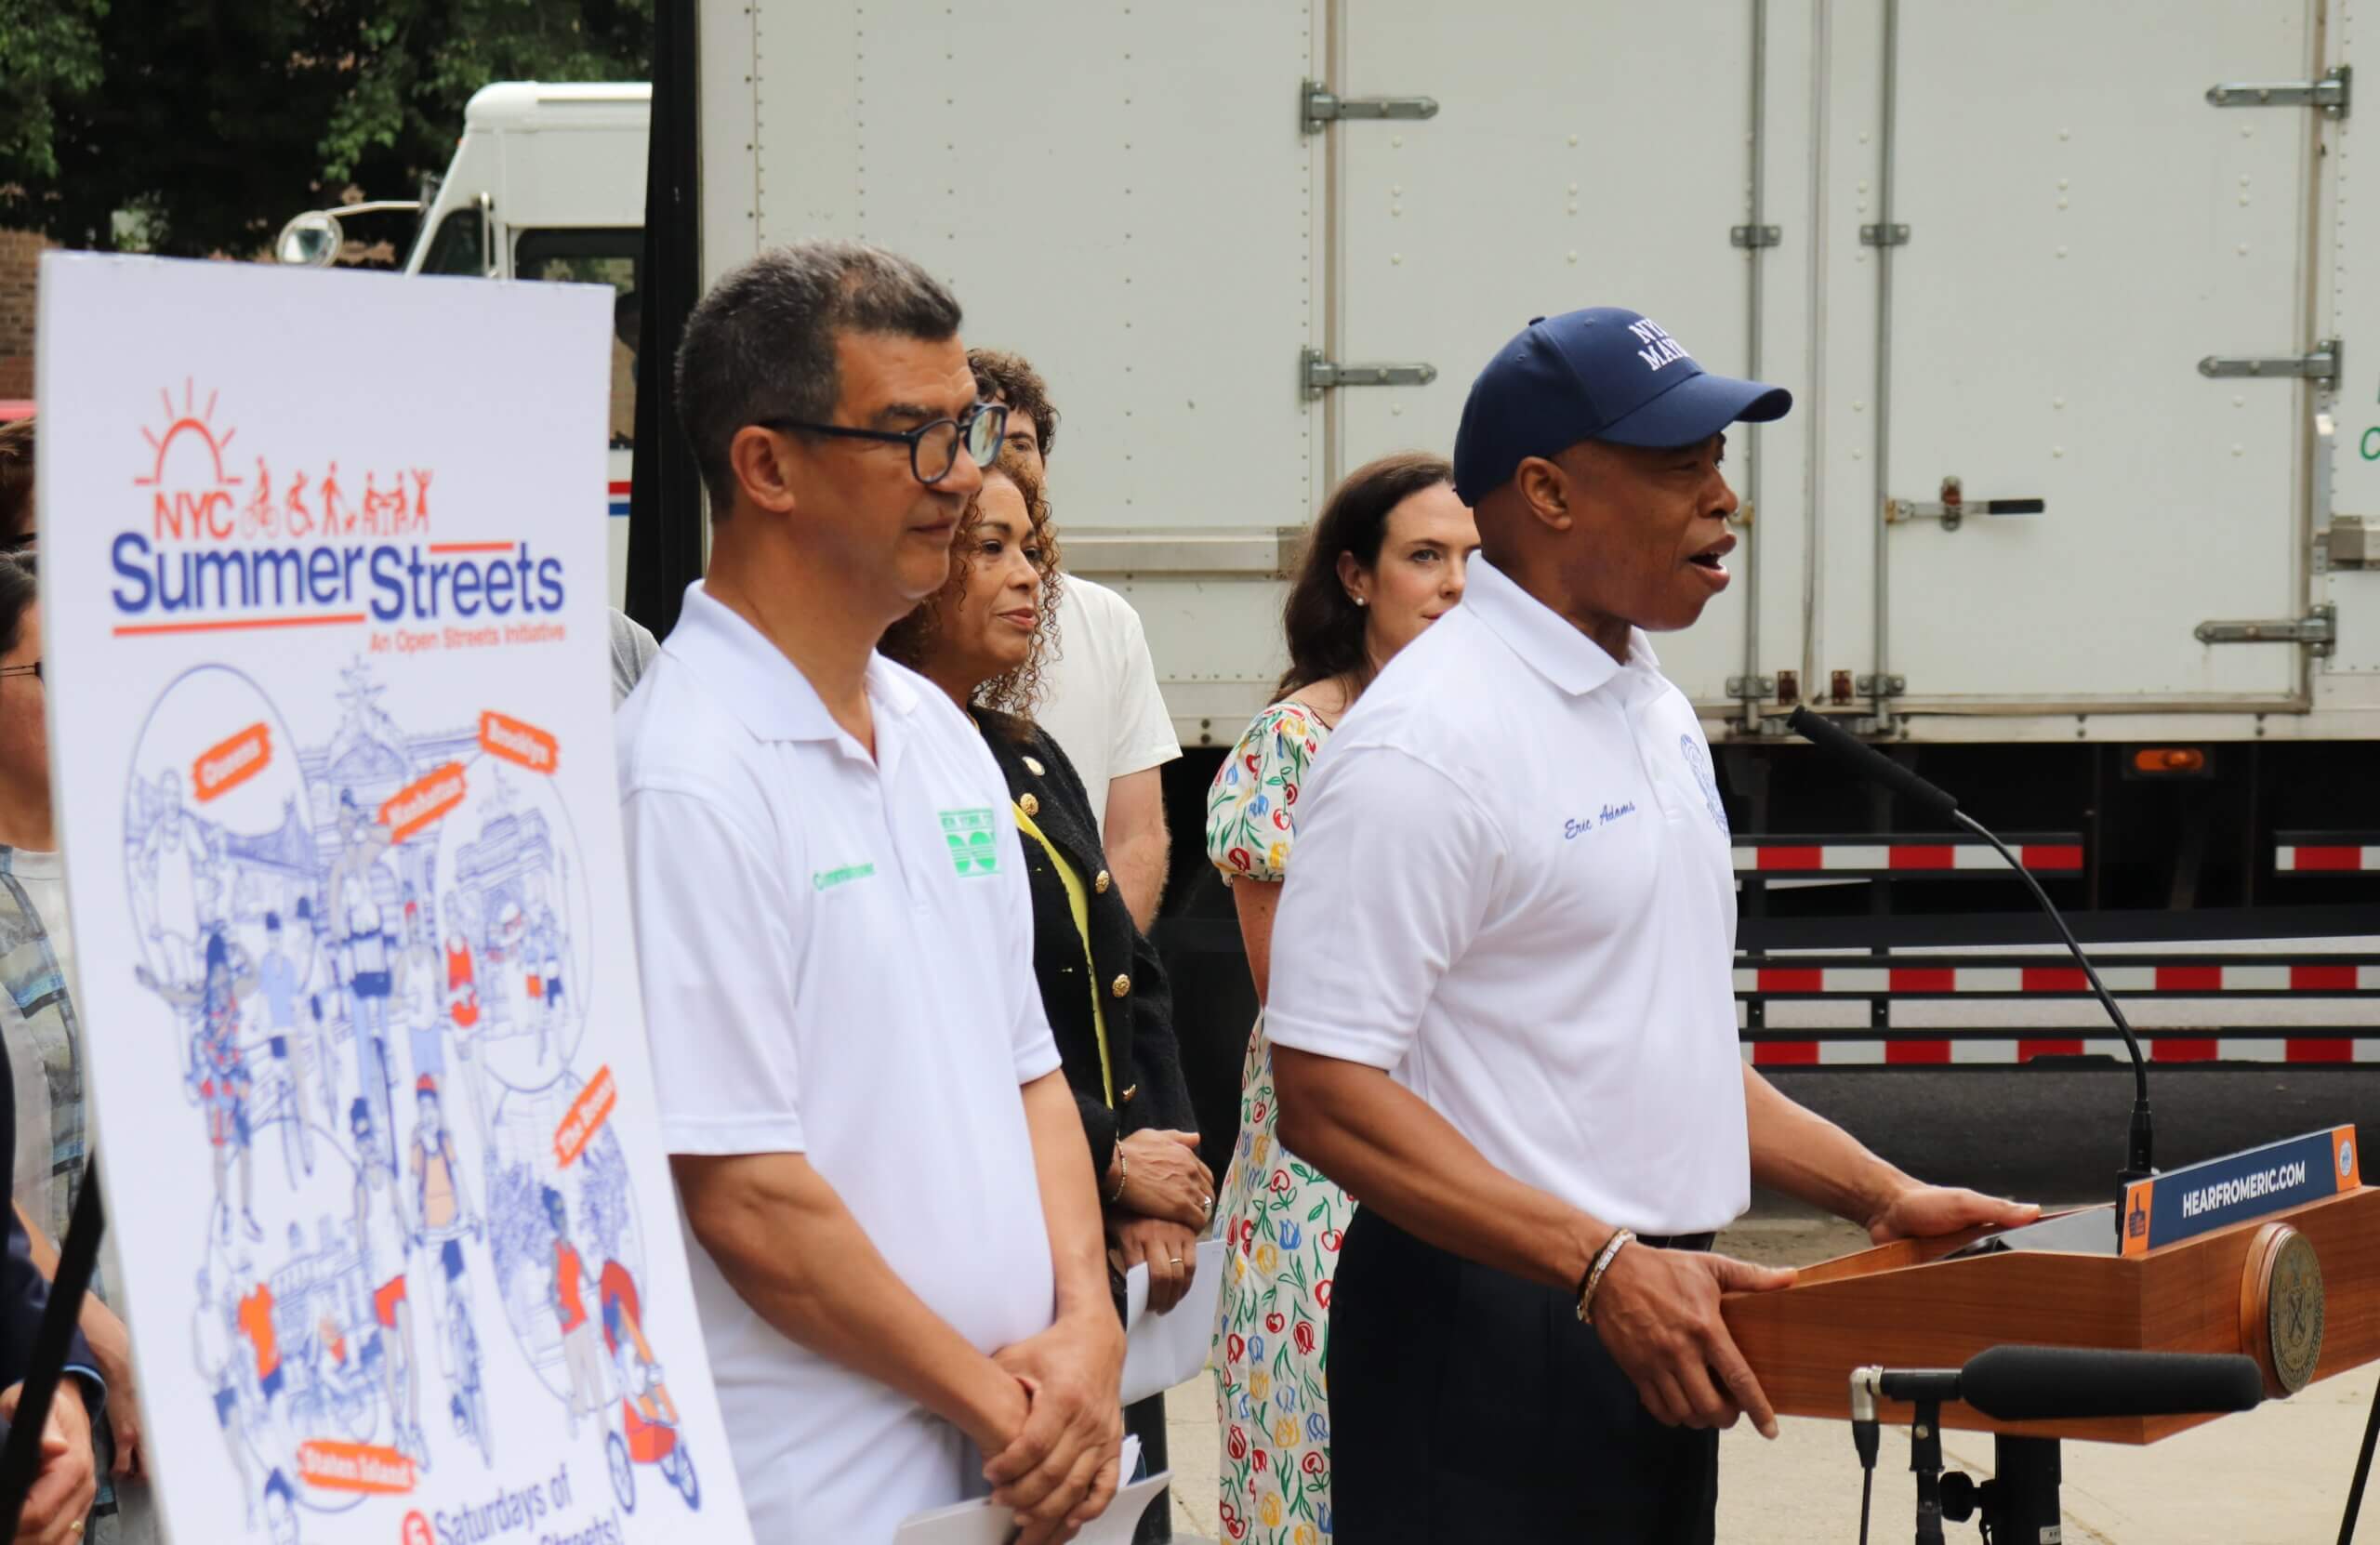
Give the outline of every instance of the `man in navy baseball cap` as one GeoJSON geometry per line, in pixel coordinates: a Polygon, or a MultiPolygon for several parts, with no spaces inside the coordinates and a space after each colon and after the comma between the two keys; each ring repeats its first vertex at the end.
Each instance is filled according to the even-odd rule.
{"type": "Polygon", "coordinates": [[[1792,406],[1784,389],[1708,374],[1664,327],[1631,310],[1593,308],[1535,320],[1500,349],[1472,387],[1458,433],[1453,462],[1456,491],[1476,512],[1485,557],[1624,665],[1629,659],[1631,628],[1662,632],[1690,626],[1731,580],[1724,561],[1736,543],[1726,521],[1739,506],[1720,469],[1727,427],[1739,421],[1773,421],[1792,406]]]}
{"type": "Polygon", "coordinates": [[[1728,426],[1786,412],[1785,391],[1707,375],[1666,331],[1632,311],[1589,310],[1535,323],[1499,352],[1470,393],[1453,470],[1482,540],[1460,603],[1395,655],[1341,720],[1296,808],[1297,863],[1274,913],[1266,1018],[1281,1142],[1362,1199],[1339,1245],[1329,1311],[1329,1465],[1337,1538],[1370,1545],[1593,1539],[1600,1545],[1706,1545],[1715,1538],[1719,1430],[1743,1418],[1774,1437],[1775,1410],[1721,1315],[1722,1295],[1788,1287],[1792,1274],[1713,1254],[1712,1239],[1748,1207],[1753,1178],[1858,1222],[1877,1242],[2031,1220],[2036,1209],[1919,1183],[1776,1089],[1741,1058],[1731,980],[1737,906],[1726,798],[1693,703],[1660,672],[1646,633],[1689,626],[1724,587],[1735,497],[1719,468],[1728,426]]]}
{"type": "Polygon", "coordinates": [[[1701,442],[1737,421],[1763,422],[1783,417],[1792,405],[1791,394],[1783,389],[1708,374],[1659,324],[1624,308],[1598,307],[1535,320],[1497,351],[1471,389],[1458,434],[1454,458],[1456,490],[1474,508],[1488,494],[1512,478],[1523,458],[1550,457],[1582,441],[1668,449],[1701,442]]]}

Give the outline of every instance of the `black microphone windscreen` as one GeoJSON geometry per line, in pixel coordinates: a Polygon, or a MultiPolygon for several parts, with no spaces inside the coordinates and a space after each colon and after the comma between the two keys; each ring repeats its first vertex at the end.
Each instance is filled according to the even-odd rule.
{"type": "Polygon", "coordinates": [[[1848,765],[1860,775],[1897,792],[1922,810],[1946,821],[1958,808],[1957,799],[1844,731],[1831,720],[1800,706],[1787,720],[1789,729],[1848,765]]]}
{"type": "Polygon", "coordinates": [[[1982,1414],[2003,1420],[2073,1420],[2236,1412],[2254,1407],[2264,1397],[2263,1379],[2255,1361],[2243,1355],[2152,1353],[1999,1345],[1968,1361],[1961,1371],[1961,1398],[1982,1414]]]}

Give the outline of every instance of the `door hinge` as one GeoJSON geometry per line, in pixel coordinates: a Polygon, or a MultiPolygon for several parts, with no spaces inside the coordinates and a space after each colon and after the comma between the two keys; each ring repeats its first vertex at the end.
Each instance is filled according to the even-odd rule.
{"type": "Polygon", "coordinates": [[[2312,607],[2305,617],[2295,620],[2204,621],[2197,626],[2194,636],[2204,644],[2287,642],[2306,645],[2316,658],[2331,656],[2337,641],[2336,607],[2327,603],[2312,607]]]}
{"type": "Polygon", "coordinates": [[[1774,224],[1751,225],[1747,224],[1730,227],[1730,244],[1737,248],[1754,249],[1779,246],[1782,239],[1781,226],[1774,224]]]}
{"type": "Polygon", "coordinates": [[[2307,106],[2320,109],[2326,116],[2335,119],[2347,116],[2351,99],[2351,66],[2342,65],[2330,70],[2320,80],[2308,82],[2221,82],[2206,89],[2205,99],[2215,107],[2307,106]]]}
{"type": "Polygon", "coordinates": [[[2341,339],[2321,339],[2307,353],[2292,357],[2259,357],[2205,356],[2198,363],[2199,374],[2211,378],[2252,377],[2305,378],[2334,383],[2339,377],[2343,350],[2341,339]]]}
{"type": "Polygon", "coordinates": [[[1872,674],[1861,674],[1856,678],[1855,688],[1858,695],[1863,697],[1890,697],[1903,695],[1906,691],[1906,678],[1897,673],[1884,678],[1884,689],[1880,693],[1877,689],[1878,678],[1872,674]]]}
{"type": "Polygon", "coordinates": [[[1435,365],[1427,363],[1375,364],[1339,364],[1324,357],[1320,351],[1309,346],[1301,350],[1302,380],[1308,398],[1319,397],[1324,391],[1340,387],[1428,385],[1435,380],[1438,373],[1435,365]]]}
{"type": "Polygon", "coordinates": [[[1732,699],[1746,702],[1765,702],[1776,693],[1778,682],[1775,676],[1732,676],[1726,679],[1725,684],[1726,695],[1732,699]]]}
{"type": "Polygon", "coordinates": [[[1907,244],[1911,242],[1911,227],[1903,223],[1884,224],[1871,223],[1859,226],[1859,241],[1862,245],[1882,247],[1907,244]]]}
{"type": "Polygon", "coordinates": [[[1428,97],[1341,98],[1321,83],[1309,80],[1302,83],[1301,104],[1304,132],[1309,135],[1319,133],[1335,122],[1356,119],[1374,120],[1421,120],[1435,117],[1440,109],[1436,99],[1428,97]]]}

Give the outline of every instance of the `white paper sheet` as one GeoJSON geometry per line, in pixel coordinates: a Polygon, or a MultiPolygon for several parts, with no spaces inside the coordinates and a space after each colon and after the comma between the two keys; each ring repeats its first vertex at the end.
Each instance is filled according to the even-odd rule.
{"type": "Polygon", "coordinates": [[[1206,1366],[1225,1260],[1225,1242],[1212,1238],[1197,1244],[1193,1285],[1180,1304],[1165,1314],[1147,1314],[1148,1271],[1138,1264],[1127,1273],[1127,1346],[1121,1389],[1122,1400],[1127,1406],[1196,1378],[1206,1366]]]}
{"type": "MultiPolygon", "coordinates": [[[[906,1520],[893,1537],[892,1545],[1005,1545],[1015,1531],[1012,1513],[984,1499],[919,1512],[906,1520]]],[[[1170,1470],[1157,1472],[1120,1490],[1106,1511],[1077,1536],[1078,1545],[1130,1545],[1139,1518],[1170,1480],[1170,1470]]],[[[1140,1460],[1139,1439],[1128,1433],[1122,1444],[1122,1472],[1128,1475],[1140,1460]]]]}

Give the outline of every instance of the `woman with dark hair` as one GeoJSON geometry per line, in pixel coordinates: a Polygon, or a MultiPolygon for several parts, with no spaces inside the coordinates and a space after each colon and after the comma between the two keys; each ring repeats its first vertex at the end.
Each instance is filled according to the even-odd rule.
{"type": "MultiPolygon", "coordinates": [[[[1029,468],[1004,455],[957,522],[949,584],[887,632],[879,650],[940,686],[978,725],[1006,782],[1023,842],[1033,905],[1035,973],[1098,1176],[1112,1263],[1149,1268],[1151,1310],[1170,1311],[1192,1285],[1196,1241],[1213,1215],[1213,1181],[1197,1155],[1197,1138],[1171,1023],[1170,996],[1154,947],[1139,931],[1108,867],[1089,795],[1058,742],[1034,723],[1059,587],[1058,553],[1041,485],[1029,468]]],[[[1152,1397],[1127,1412],[1129,1429],[1142,1435],[1145,1451],[1162,1456],[1162,1397],[1152,1397]]],[[[1136,1538],[1170,1538],[1163,1508],[1152,1508],[1136,1538]]]]}
{"type": "Polygon", "coordinates": [[[1111,1245],[1124,1266],[1149,1265],[1152,1308],[1167,1310],[1188,1289],[1196,1239],[1212,1215],[1212,1178],[1198,1160],[1189,1101],[1171,1023],[1170,994],[1154,948],[1136,929],[1106,865],[1089,798],[1064,751],[1030,717],[1039,693],[1056,595],[1058,557],[1041,486],[1027,469],[1003,457],[957,523],[949,585],[887,632],[879,648],[943,688],[975,720],[1007,782],[1024,844],[1034,905],[1036,972],[1069,1085],[1074,1089],[1101,1185],[1111,1245]]]}
{"type": "Polygon", "coordinates": [[[1341,1189],[1278,1146],[1270,1047],[1260,1012],[1268,989],[1272,924],[1294,835],[1294,805],[1330,730],[1392,657],[1461,598],[1466,561],[1480,543],[1471,514],[1452,491],[1450,463],[1431,454],[1405,453],[1378,459],[1351,474],[1323,506],[1283,611],[1289,663],[1274,703],[1250,724],[1210,786],[1207,824],[1208,853],[1230,885],[1261,1009],[1244,1060],[1240,1133],[1222,1196],[1222,1228],[1229,1245],[1213,1353],[1223,1446],[1221,1507],[1223,1538],[1238,1538],[1255,1527],[1268,1539],[1301,1525],[1329,1535],[1329,1423],[1324,1369],[1329,1293],[1337,1251],[1354,1204],[1341,1189]]]}

